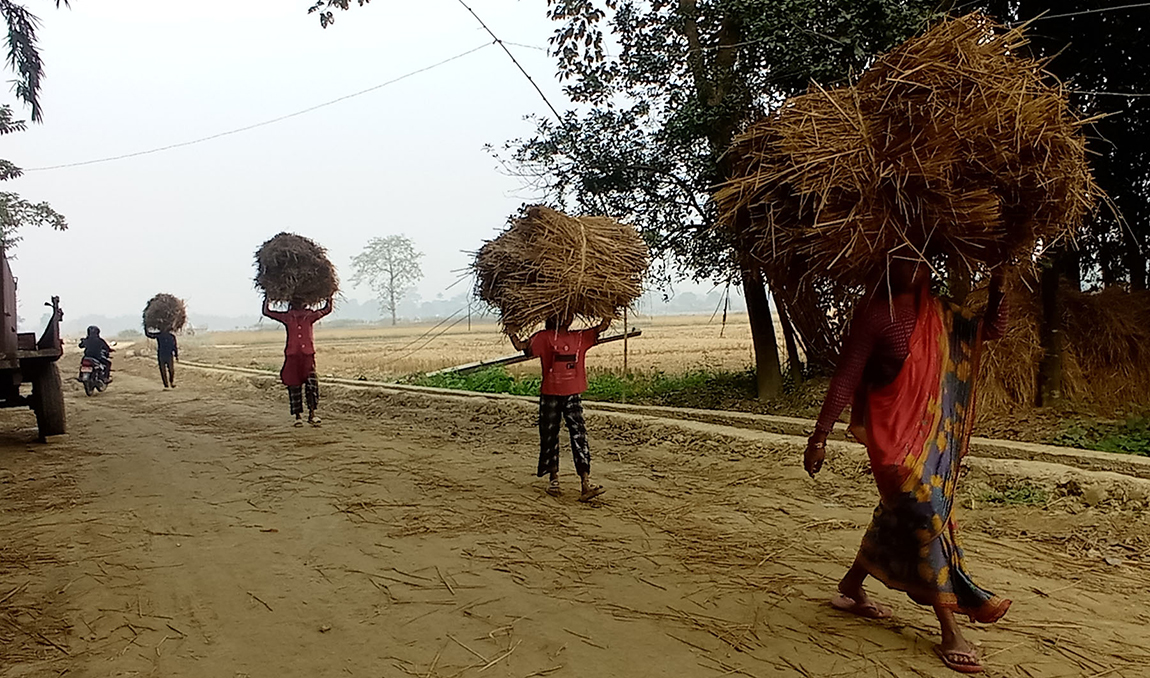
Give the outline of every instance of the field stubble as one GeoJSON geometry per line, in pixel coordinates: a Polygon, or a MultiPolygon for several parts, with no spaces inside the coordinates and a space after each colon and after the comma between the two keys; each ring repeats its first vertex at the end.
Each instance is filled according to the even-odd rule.
{"type": "MultiPolygon", "coordinates": [[[[494,322],[467,324],[462,323],[444,332],[441,328],[432,330],[432,323],[391,327],[316,328],[317,363],[319,374],[347,378],[386,379],[419,372],[428,372],[460,364],[512,355],[516,352],[494,322]]],[[[732,314],[724,325],[720,317],[698,316],[645,317],[631,324],[642,329],[642,336],[628,340],[627,368],[633,372],[679,374],[697,370],[738,372],[754,364],[749,326],[744,314],[732,314]]],[[[248,368],[278,369],[282,362],[284,334],[274,323],[268,329],[256,331],[216,332],[182,338],[182,357],[191,360],[248,368]]],[[[623,371],[624,342],[615,342],[594,348],[587,361],[591,371],[623,371]]],[[[538,362],[532,361],[508,368],[515,375],[538,375],[538,362]]],[[[606,334],[614,334],[623,331],[619,321],[606,334]]]]}

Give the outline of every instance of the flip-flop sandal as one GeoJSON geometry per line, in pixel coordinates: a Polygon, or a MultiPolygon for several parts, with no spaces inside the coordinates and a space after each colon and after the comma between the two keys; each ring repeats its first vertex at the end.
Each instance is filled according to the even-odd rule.
{"type": "Polygon", "coordinates": [[[944,650],[941,645],[935,645],[933,649],[942,661],[946,667],[958,672],[966,674],[973,674],[982,672],[985,668],[981,665],[977,652],[966,652],[954,650],[944,650]],[[968,658],[975,663],[964,663],[954,661],[954,657],[968,658]]]}
{"type": "Polygon", "coordinates": [[[308,421],[309,424],[314,427],[320,427],[323,421],[319,418],[317,417],[313,419],[308,421]]]}
{"type": "Polygon", "coordinates": [[[599,484],[588,488],[582,492],[578,500],[580,502],[586,502],[605,493],[605,488],[599,484]]]}
{"type": "Polygon", "coordinates": [[[550,483],[546,490],[546,493],[551,496],[556,497],[561,496],[562,492],[558,479],[555,480],[550,482],[550,483]]]}
{"type": "Polygon", "coordinates": [[[303,427],[304,425],[303,421],[297,419],[293,424],[294,427],[303,427]]]}
{"type": "Polygon", "coordinates": [[[860,604],[852,598],[841,594],[831,599],[830,605],[837,610],[852,614],[869,619],[886,619],[893,616],[893,612],[888,608],[872,601],[865,604],[860,604]]]}

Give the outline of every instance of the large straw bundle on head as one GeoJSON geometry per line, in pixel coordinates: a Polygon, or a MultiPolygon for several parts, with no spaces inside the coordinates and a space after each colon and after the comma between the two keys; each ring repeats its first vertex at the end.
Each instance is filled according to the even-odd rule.
{"type": "Polygon", "coordinates": [[[485,244],[476,255],[473,267],[477,280],[475,292],[478,297],[499,310],[504,330],[510,334],[521,334],[552,318],[582,318],[593,321],[615,317],[642,293],[641,283],[648,265],[648,248],[635,229],[605,217],[572,217],[543,206],[534,206],[526,209],[501,235],[485,244]]]}
{"type": "Polygon", "coordinates": [[[263,244],[255,254],[257,272],[254,285],[263,290],[269,300],[280,302],[293,302],[300,305],[313,305],[333,297],[339,290],[338,277],[334,266],[327,257],[325,249],[310,239],[290,233],[280,233],[263,244]]]}
{"type": "Polygon", "coordinates": [[[735,227],[753,243],[752,254],[769,269],[785,264],[853,280],[867,279],[885,264],[889,255],[935,260],[943,256],[974,268],[979,264],[994,266],[1011,257],[1029,262],[1036,246],[1070,237],[1101,194],[1088,171],[1083,122],[1070,113],[1064,91],[1038,61],[1021,55],[1026,41],[1020,29],[1007,30],[979,13],[945,21],[878,59],[854,86],[832,90],[817,88],[792,100],[738,138],[730,151],[735,176],[716,191],[721,223],[735,227]]]}
{"type": "Polygon", "coordinates": [[[161,293],[156,295],[148,301],[143,312],[143,325],[145,330],[152,330],[172,332],[179,332],[187,322],[186,307],[182,300],[170,294],[161,293]]]}

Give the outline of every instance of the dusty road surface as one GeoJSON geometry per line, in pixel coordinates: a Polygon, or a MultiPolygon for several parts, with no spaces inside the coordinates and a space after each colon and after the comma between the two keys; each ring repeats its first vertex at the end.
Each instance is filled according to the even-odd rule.
{"type": "MultiPolygon", "coordinates": [[[[258,380],[181,369],[179,389],[165,393],[147,360],[122,359],[119,377],[107,392],[91,398],[69,393],[70,436],[35,445],[30,413],[8,410],[0,418],[0,676],[499,676],[950,676],[930,650],[935,639],[931,616],[899,594],[870,587],[897,611],[894,621],[867,622],[832,611],[824,602],[852,556],[875,497],[858,455],[837,455],[817,482],[803,477],[793,451],[722,442],[660,426],[590,417],[596,473],[610,490],[597,505],[578,505],[569,460],[563,459],[567,495],[551,499],[533,476],[536,438],[529,411],[514,403],[332,388],[325,392],[323,429],[291,429],[282,391],[258,380]]],[[[1143,504],[1053,502],[1044,507],[993,507],[964,498],[961,514],[971,568],[984,585],[1016,601],[1006,621],[971,632],[984,649],[989,676],[1134,678],[1150,675],[1150,530],[1143,504]]]]}

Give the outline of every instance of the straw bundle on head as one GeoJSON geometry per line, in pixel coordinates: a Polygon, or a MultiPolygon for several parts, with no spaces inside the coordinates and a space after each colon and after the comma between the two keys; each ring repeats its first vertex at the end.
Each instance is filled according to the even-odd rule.
{"type": "Polygon", "coordinates": [[[854,86],[832,90],[817,89],[791,100],[768,118],[750,127],[732,146],[733,179],[719,187],[715,196],[722,223],[735,228],[753,243],[751,254],[768,268],[780,266],[781,256],[804,268],[858,281],[872,276],[891,255],[925,259],[944,257],[970,266],[1000,264],[1007,257],[1029,262],[1036,246],[1071,236],[1100,195],[1088,168],[1082,122],[1069,111],[1065,93],[1037,60],[1020,55],[1026,42],[1020,29],[1006,30],[982,14],[948,20],[878,59],[854,86]]]}
{"type": "Polygon", "coordinates": [[[143,312],[143,325],[145,330],[176,332],[180,331],[186,323],[187,319],[185,304],[182,300],[170,294],[162,293],[156,295],[147,303],[143,312]]]}
{"type": "Polygon", "coordinates": [[[510,334],[521,334],[552,318],[582,318],[594,321],[615,317],[641,294],[641,284],[648,265],[648,247],[634,228],[605,217],[571,217],[543,206],[528,207],[521,216],[512,220],[506,231],[483,246],[476,255],[473,268],[477,278],[476,296],[499,310],[504,330],[510,334]]]}
{"type": "Polygon", "coordinates": [[[339,287],[337,274],[334,266],[327,257],[325,249],[310,239],[290,233],[280,233],[263,244],[255,254],[256,272],[255,285],[262,290],[270,301],[291,302],[301,305],[313,305],[332,297],[338,292],[339,287]]]}

